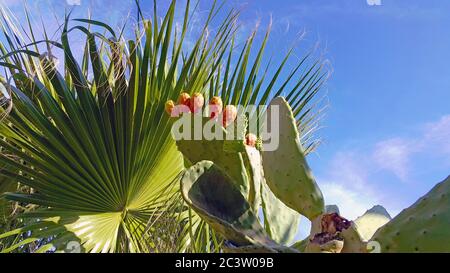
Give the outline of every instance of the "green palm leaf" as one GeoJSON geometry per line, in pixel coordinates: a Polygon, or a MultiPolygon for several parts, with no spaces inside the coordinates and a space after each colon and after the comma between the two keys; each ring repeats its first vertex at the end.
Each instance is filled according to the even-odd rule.
{"type": "MultiPolygon", "coordinates": [[[[175,13],[176,1],[172,1],[164,17],[158,22],[155,0],[155,13],[153,19],[141,21],[133,39],[126,40],[122,33],[118,36],[111,26],[91,19],[70,19],[70,14],[66,16],[59,41],[50,41],[44,32],[44,40],[35,40],[30,22],[27,39],[23,38],[24,31],[19,31],[7,9],[1,9],[4,20],[1,24],[6,43],[0,43],[0,64],[7,71],[1,79],[1,84],[9,94],[5,99],[8,107],[3,107],[0,127],[1,165],[0,175],[33,189],[30,193],[7,192],[3,195],[7,200],[37,205],[38,209],[17,215],[26,225],[1,234],[0,240],[13,237],[15,242],[0,250],[4,252],[21,251],[25,245],[35,244],[33,251],[42,252],[51,250],[68,251],[70,241],[79,243],[83,252],[117,252],[220,251],[221,241],[212,229],[184,204],[180,196],[178,180],[184,169],[183,159],[170,135],[171,123],[164,111],[164,104],[169,99],[175,99],[182,90],[204,93],[206,97],[219,95],[228,103],[245,105],[264,104],[275,95],[284,94],[292,105],[300,126],[308,133],[315,127],[317,120],[309,108],[326,75],[320,62],[315,63],[301,75],[300,68],[306,65],[305,59],[291,71],[285,80],[277,84],[291,52],[286,57],[272,76],[259,72],[269,31],[255,56],[251,57],[255,33],[245,42],[236,63],[234,57],[237,12],[232,11],[221,21],[216,35],[210,36],[207,28],[216,17],[218,9],[214,3],[202,30],[192,49],[185,53],[183,47],[189,23],[190,9],[189,0],[186,6],[181,30],[175,31],[175,13]],[[86,36],[85,52],[73,52],[69,39],[75,31],[86,36]],[[57,69],[51,50],[59,50],[65,56],[63,69],[57,69]],[[76,59],[81,55],[81,66],[76,59]],[[42,55],[42,47],[48,50],[42,55]]],[[[305,137],[309,144],[314,145],[314,139],[305,137]]]]}

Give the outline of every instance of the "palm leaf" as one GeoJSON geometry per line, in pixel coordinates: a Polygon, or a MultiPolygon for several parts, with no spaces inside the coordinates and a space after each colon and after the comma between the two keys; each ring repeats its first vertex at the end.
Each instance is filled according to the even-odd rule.
{"type": "MultiPolygon", "coordinates": [[[[264,104],[275,95],[285,94],[293,108],[301,128],[310,133],[317,125],[310,106],[326,76],[320,61],[305,70],[303,77],[298,73],[307,65],[306,58],[294,68],[280,86],[276,88],[291,52],[283,60],[274,75],[261,74],[259,70],[262,62],[265,45],[269,35],[269,30],[253,59],[252,54],[256,32],[252,34],[236,56],[235,45],[237,12],[231,11],[220,21],[217,34],[210,36],[208,28],[217,17],[220,8],[214,3],[192,49],[184,53],[184,47],[191,12],[189,0],[186,6],[181,30],[175,31],[175,15],[176,1],[172,1],[166,13],[159,23],[154,0],[155,13],[152,18],[138,23],[135,37],[127,40],[123,35],[104,23],[90,18],[72,19],[67,15],[58,41],[50,41],[45,32],[44,39],[36,41],[30,22],[28,31],[18,29],[9,11],[1,7],[3,34],[6,42],[0,44],[0,65],[6,69],[0,83],[11,94],[7,99],[10,109],[2,108],[5,114],[0,125],[1,166],[0,175],[6,179],[13,179],[33,190],[29,193],[8,192],[3,195],[9,200],[38,206],[37,210],[17,215],[27,224],[0,235],[0,240],[13,237],[18,239],[1,251],[21,251],[25,245],[34,244],[34,251],[67,251],[68,242],[78,242],[84,252],[117,252],[220,251],[221,240],[207,224],[185,205],[180,197],[178,180],[184,168],[183,159],[170,135],[171,121],[164,112],[164,103],[169,99],[175,99],[181,91],[202,92],[206,96],[219,95],[228,103],[247,105],[264,104]],[[86,36],[85,52],[72,52],[70,38],[74,31],[86,36]],[[64,66],[58,70],[52,51],[60,51],[64,57],[64,66]],[[81,55],[81,67],[77,57],[81,55]]],[[[312,143],[310,136],[305,141],[312,143]]]]}

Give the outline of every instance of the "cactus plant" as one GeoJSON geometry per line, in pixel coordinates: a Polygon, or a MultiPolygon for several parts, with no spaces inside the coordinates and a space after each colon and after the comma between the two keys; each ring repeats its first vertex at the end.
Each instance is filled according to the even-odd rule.
{"type": "MultiPolygon", "coordinates": [[[[224,252],[240,253],[251,252],[298,252],[347,253],[369,253],[368,245],[372,241],[377,241],[385,252],[450,251],[450,245],[448,228],[450,216],[450,178],[439,184],[425,196],[392,220],[390,216],[382,206],[375,206],[352,222],[340,216],[338,206],[324,206],[323,196],[307,164],[292,110],[284,98],[276,97],[268,106],[266,127],[278,121],[279,129],[279,148],[274,150],[264,150],[264,143],[261,152],[249,139],[246,127],[236,133],[238,140],[176,140],[177,147],[184,156],[186,166],[190,166],[184,174],[181,183],[183,196],[189,206],[217,232],[226,239],[222,248],[224,252]],[[312,221],[311,231],[309,237],[288,247],[284,246],[296,235],[300,213],[312,221]],[[274,106],[278,107],[279,120],[273,120],[271,112],[274,106]],[[264,227],[257,215],[261,207],[264,218],[264,227]]],[[[201,117],[202,126],[210,121],[211,117],[201,117]]],[[[229,128],[219,127],[225,135],[230,133],[229,128]]],[[[194,113],[181,118],[196,118],[194,113]]]]}
{"type": "MultiPolygon", "coordinates": [[[[184,156],[185,162],[187,161],[188,166],[203,160],[208,160],[215,161],[213,162],[229,174],[228,175],[232,177],[232,182],[235,183],[243,195],[247,197],[249,193],[249,178],[245,168],[243,155],[236,150],[242,150],[244,146],[238,148],[234,147],[233,149],[229,148],[227,149],[223,147],[226,145],[232,145],[228,141],[223,139],[221,140],[204,140],[206,139],[195,140],[193,136],[191,139],[181,139],[176,142],[178,149],[184,156]]],[[[202,127],[211,119],[204,117],[196,117],[201,119],[202,127]]],[[[219,128],[225,136],[227,133],[226,128],[219,128]]],[[[195,122],[192,122],[191,132],[194,132],[195,122]]],[[[187,119],[192,118],[189,116],[184,116],[180,119],[187,119]]],[[[237,142],[230,141],[234,144],[237,142]]]]}
{"type": "Polygon", "coordinates": [[[295,211],[289,208],[272,193],[265,181],[260,152],[256,149],[250,146],[246,146],[244,155],[249,166],[248,168],[251,172],[252,183],[250,183],[251,187],[250,195],[248,200],[254,211],[258,211],[259,207],[262,206],[262,210],[264,217],[264,224],[266,231],[275,242],[285,244],[289,243],[293,239],[296,234],[300,219],[300,215],[295,211]],[[253,188],[255,189],[253,194],[253,188]]]}
{"type": "Polygon", "coordinates": [[[305,159],[304,151],[300,143],[299,135],[294,117],[291,108],[284,98],[278,97],[271,101],[268,107],[267,116],[267,127],[275,122],[279,122],[279,147],[272,151],[262,151],[263,165],[266,179],[269,186],[273,193],[288,206],[311,220],[324,213],[324,202],[322,194],[317,184],[305,159]],[[272,120],[272,116],[271,112],[274,106],[278,107],[279,111],[279,120],[272,120]]]}
{"type": "Polygon", "coordinates": [[[371,240],[376,241],[380,244],[382,252],[450,252],[450,177],[438,184],[429,192],[418,200],[411,206],[403,211],[382,227],[375,233],[371,240]]]}
{"type": "Polygon", "coordinates": [[[230,177],[211,161],[201,161],[186,170],[181,180],[181,187],[182,195],[185,200],[204,220],[227,240],[227,245],[228,252],[295,252],[295,250],[286,248],[277,244],[267,236],[257,217],[253,212],[248,203],[242,195],[237,187],[231,181],[230,177]]]}
{"type": "Polygon", "coordinates": [[[363,215],[354,220],[355,226],[360,235],[363,240],[368,241],[374,234],[378,229],[390,221],[392,218],[383,206],[377,205],[366,211],[363,215]]]}
{"type": "MultiPolygon", "coordinates": [[[[245,145],[247,141],[244,138],[247,126],[243,126],[243,130],[236,132],[237,140],[226,140],[186,139],[176,140],[179,151],[183,153],[188,166],[204,160],[211,160],[230,177],[230,183],[234,183],[250,205],[253,212],[257,212],[261,205],[264,218],[264,227],[272,239],[279,243],[285,244],[290,242],[296,234],[300,218],[299,212],[311,217],[324,209],[322,195],[310,173],[300,144],[294,150],[292,165],[296,166],[298,162],[303,166],[296,174],[302,182],[294,184],[290,189],[301,196],[306,195],[305,200],[301,204],[305,207],[295,210],[288,204],[290,196],[285,199],[281,199],[274,193],[273,188],[266,180],[263,169],[264,157],[253,145],[245,145]]],[[[292,111],[283,98],[276,98],[275,103],[280,100],[285,103],[280,122],[284,131],[280,132],[280,136],[288,135],[296,137],[295,144],[299,142],[297,128],[293,128],[288,124],[292,123],[292,111]]],[[[211,121],[209,117],[202,117],[202,126],[211,121]]],[[[223,135],[230,134],[229,128],[221,128],[223,135]]],[[[180,118],[195,118],[195,115],[186,115],[180,118]]],[[[268,161],[276,158],[267,153],[268,161]]],[[[281,176],[277,179],[282,181],[281,176]]]]}

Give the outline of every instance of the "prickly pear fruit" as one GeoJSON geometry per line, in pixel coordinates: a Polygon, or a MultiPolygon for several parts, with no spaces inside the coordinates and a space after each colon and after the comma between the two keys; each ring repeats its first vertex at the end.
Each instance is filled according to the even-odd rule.
{"type": "Polygon", "coordinates": [[[255,135],[251,133],[250,133],[246,135],[245,140],[246,145],[253,147],[257,146],[256,145],[257,139],[256,135],[255,135]]]}
{"type": "Polygon", "coordinates": [[[324,203],[323,196],[316,182],[306,161],[304,151],[301,145],[295,119],[291,109],[283,97],[277,97],[271,101],[267,111],[267,125],[270,132],[272,124],[278,123],[279,127],[279,144],[277,149],[273,150],[264,150],[264,142],[262,154],[264,171],[267,183],[274,194],[288,206],[311,220],[322,214],[324,210],[324,203]],[[272,117],[272,113],[277,107],[279,111],[279,116],[272,117]]]}
{"type": "Polygon", "coordinates": [[[381,252],[450,252],[450,176],[442,182],[438,184],[429,192],[418,200],[411,206],[404,210],[390,221],[377,230],[371,240],[379,243],[381,247],[381,252]]]}
{"type": "Polygon", "coordinates": [[[171,117],[172,113],[173,109],[174,109],[175,105],[173,101],[174,100],[168,100],[165,104],[165,110],[171,117]]]}
{"type": "MultiPolygon", "coordinates": [[[[314,219],[311,224],[311,229],[310,236],[306,239],[307,241],[298,242],[295,246],[297,249],[304,248],[306,252],[327,252],[340,253],[345,245],[345,241],[340,235],[352,226],[352,222],[342,217],[336,212],[326,213],[319,216],[314,219]]],[[[335,210],[337,206],[327,206],[328,209],[335,210]]]]}
{"type": "Polygon", "coordinates": [[[228,127],[231,123],[233,123],[237,116],[237,110],[235,106],[233,105],[227,105],[223,111],[222,115],[223,121],[222,119],[223,125],[224,127],[228,127]]]}
{"type": "Polygon", "coordinates": [[[190,95],[188,93],[184,92],[179,95],[177,103],[181,105],[185,105],[186,106],[189,108],[190,108],[190,95]]]}
{"type": "Polygon", "coordinates": [[[181,188],[182,196],[190,207],[202,217],[212,228],[235,246],[262,245],[270,248],[279,246],[269,238],[268,238],[256,215],[252,211],[248,203],[238,189],[231,180],[231,178],[211,161],[201,161],[186,170],[181,180],[181,188]]]}
{"type": "Polygon", "coordinates": [[[343,231],[343,230],[348,228],[351,224],[351,222],[335,213],[329,213],[331,214],[327,214],[323,215],[321,222],[321,226],[322,232],[326,232],[332,234],[343,231]]]}
{"type": "Polygon", "coordinates": [[[194,93],[190,99],[189,103],[190,105],[190,111],[193,113],[197,113],[201,111],[203,107],[204,103],[204,98],[202,94],[200,93],[194,93]]]}
{"type": "Polygon", "coordinates": [[[215,118],[219,116],[222,111],[223,105],[221,97],[215,96],[213,97],[212,97],[209,103],[209,114],[210,118],[215,118]]]}
{"type": "Polygon", "coordinates": [[[368,241],[379,228],[387,223],[392,219],[391,217],[384,207],[377,205],[366,211],[363,215],[359,217],[354,221],[355,227],[363,240],[368,241]]]}

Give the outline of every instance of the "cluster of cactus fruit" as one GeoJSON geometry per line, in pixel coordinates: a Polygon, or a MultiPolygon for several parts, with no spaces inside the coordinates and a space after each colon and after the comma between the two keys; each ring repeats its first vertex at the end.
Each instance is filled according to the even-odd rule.
{"type": "MultiPolygon", "coordinates": [[[[197,92],[190,96],[187,92],[183,92],[178,96],[177,104],[172,100],[168,100],[165,104],[165,111],[172,117],[178,117],[183,114],[197,114],[202,111],[204,106],[205,100],[202,94],[197,92]]],[[[213,119],[220,120],[222,124],[225,129],[227,127],[235,121],[237,116],[237,110],[236,106],[232,105],[227,105],[223,108],[223,103],[221,97],[215,96],[210,99],[208,106],[208,118],[213,119]]],[[[252,133],[248,133],[245,137],[246,146],[247,145],[255,147],[257,143],[257,137],[252,133]]]]}
{"type": "MultiPolygon", "coordinates": [[[[450,176],[413,205],[392,219],[383,207],[376,206],[354,221],[350,221],[341,216],[336,206],[326,206],[321,192],[306,161],[303,148],[299,140],[299,133],[291,108],[284,98],[278,97],[273,99],[267,108],[267,123],[271,123],[271,106],[279,106],[279,145],[277,149],[265,151],[257,144],[260,139],[244,130],[239,144],[225,140],[177,140],[176,143],[185,160],[186,169],[180,181],[182,196],[190,207],[219,234],[224,238],[223,251],[228,252],[318,252],[335,253],[400,252],[430,252],[439,251],[450,252],[450,176]],[[311,221],[310,235],[302,241],[292,243],[297,231],[301,214],[311,221]]],[[[204,97],[198,93],[191,95],[182,92],[178,100],[178,106],[172,101],[166,102],[166,112],[173,117],[179,117],[180,113],[187,114],[198,114],[204,108],[204,97]]],[[[212,107],[205,120],[221,118],[223,130],[227,134],[227,127],[237,119],[236,106],[228,105],[222,110],[222,100],[218,97],[213,97],[208,104],[212,107]]]]}

